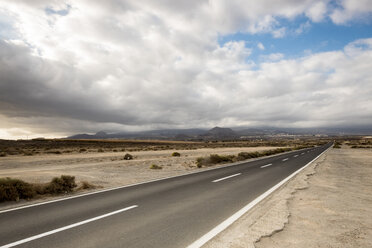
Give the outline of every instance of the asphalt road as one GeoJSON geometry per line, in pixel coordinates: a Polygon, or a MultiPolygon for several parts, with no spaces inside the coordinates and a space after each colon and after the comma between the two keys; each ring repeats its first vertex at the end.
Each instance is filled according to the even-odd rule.
{"type": "Polygon", "coordinates": [[[266,191],[311,161],[332,145],[328,144],[324,146],[302,150],[240,164],[152,182],[64,200],[0,213],[0,248],[11,247],[114,247],[186,247],[245,206],[266,191]]]}

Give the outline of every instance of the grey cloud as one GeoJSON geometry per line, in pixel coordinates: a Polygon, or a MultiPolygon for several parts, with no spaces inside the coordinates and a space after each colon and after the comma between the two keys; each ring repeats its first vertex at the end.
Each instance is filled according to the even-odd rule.
{"type": "MultiPolygon", "coordinates": [[[[49,16],[44,13],[45,6],[54,7],[55,2],[31,1],[26,4],[31,8],[19,13],[21,19],[13,20],[23,31],[19,40],[0,41],[0,115],[8,123],[29,128],[38,133],[45,133],[94,131],[98,129],[113,130],[167,127],[205,127],[209,125],[276,125],[299,126],[343,124],[367,124],[372,122],[371,84],[372,80],[371,66],[372,50],[370,39],[357,41],[348,45],[343,51],[315,54],[291,60],[280,57],[258,64],[254,69],[248,61],[251,51],[244,42],[229,42],[221,46],[216,40],[220,32],[232,33],[246,28],[250,25],[269,33],[276,28],[275,17],[279,15],[290,18],[303,12],[314,1],[284,1],[279,7],[270,1],[265,1],[261,4],[240,6],[238,2],[229,9],[223,10],[221,1],[160,1],[113,1],[83,1],[71,2],[71,9],[67,16],[49,16]],[[42,24],[42,29],[29,23],[35,15],[42,24]]],[[[317,20],[321,18],[317,13],[311,13],[317,20]]]]}

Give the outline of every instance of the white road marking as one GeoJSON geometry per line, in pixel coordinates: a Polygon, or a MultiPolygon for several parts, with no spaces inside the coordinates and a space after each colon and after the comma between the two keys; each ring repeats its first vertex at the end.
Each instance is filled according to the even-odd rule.
{"type": "Polygon", "coordinates": [[[241,173],[236,173],[238,174],[231,175],[223,178],[217,179],[211,182],[215,182],[213,183],[217,182],[227,179],[237,176],[241,175],[241,173]]]}
{"type": "Polygon", "coordinates": [[[294,157],[298,157],[298,155],[294,155],[294,157]]]}
{"type": "Polygon", "coordinates": [[[47,204],[58,202],[86,196],[89,195],[97,194],[110,191],[126,188],[127,188],[140,185],[165,180],[172,178],[176,178],[200,173],[202,172],[216,170],[224,168],[231,167],[236,165],[243,164],[248,162],[258,160],[256,159],[252,159],[254,160],[237,162],[225,165],[217,168],[213,168],[205,169],[200,171],[190,172],[175,176],[172,176],[156,179],[143,182],[126,185],[110,188],[96,191],[92,192],[75,195],[53,200],[37,203],[22,206],[3,210],[0,211],[0,215],[2,213],[20,210],[22,209],[34,207],[47,204]]]}
{"type": "Polygon", "coordinates": [[[63,231],[69,229],[98,220],[104,218],[123,212],[134,208],[138,207],[138,205],[134,205],[129,207],[125,208],[112,212],[102,215],[89,219],[79,222],[66,226],[56,229],[43,233],[24,239],[5,245],[0,247],[1,248],[8,248],[12,247],[41,238],[47,236],[63,231]]]}
{"type": "Polygon", "coordinates": [[[301,155],[304,155],[306,153],[301,153],[301,155]]]}
{"type": "Polygon", "coordinates": [[[260,167],[260,168],[264,168],[272,165],[271,163],[266,165],[260,167]]]}
{"type": "Polygon", "coordinates": [[[286,158],[281,161],[286,161],[290,158],[286,158]]]}
{"type": "Polygon", "coordinates": [[[311,161],[307,164],[287,177],[264,193],[248,204],[237,212],[221,223],[214,228],[203,236],[188,246],[187,248],[199,248],[201,247],[213,238],[232,224],[251,209],[261,201],[264,199],[296,175],[317,159],[324,153],[330,149],[332,147],[330,147],[324,151],[311,161]]]}

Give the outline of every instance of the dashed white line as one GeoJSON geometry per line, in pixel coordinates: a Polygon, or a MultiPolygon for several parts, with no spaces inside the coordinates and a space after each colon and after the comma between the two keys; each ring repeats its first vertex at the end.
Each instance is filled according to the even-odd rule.
{"type": "Polygon", "coordinates": [[[134,208],[138,207],[138,205],[134,205],[129,207],[128,207],[112,212],[102,215],[89,219],[79,222],[66,226],[56,229],[46,232],[27,238],[2,246],[0,246],[0,248],[8,248],[12,247],[38,239],[47,236],[69,229],[91,222],[117,214],[134,208]]]}
{"type": "Polygon", "coordinates": [[[237,174],[232,175],[222,178],[211,181],[215,183],[217,182],[231,178],[237,176],[241,175],[241,173],[237,173],[237,174]]]}
{"type": "Polygon", "coordinates": [[[304,153],[304,152],[300,154],[302,155],[306,154],[304,153]]]}
{"type": "Polygon", "coordinates": [[[286,158],[281,161],[286,161],[290,158],[286,158]]]}
{"type": "Polygon", "coordinates": [[[294,157],[298,157],[298,155],[294,155],[294,157]]]}
{"type": "Polygon", "coordinates": [[[272,165],[271,163],[269,164],[267,164],[260,167],[260,168],[264,168],[272,165]]]}
{"type": "Polygon", "coordinates": [[[287,177],[276,185],[271,188],[267,191],[248,204],[237,212],[221,223],[214,228],[210,231],[188,246],[186,247],[189,248],[199,248],[201,247],[232,224],[251,209],[261,201],[296,175],[304,169],[318,158],[330,148],[328,148],[307,164],[287,177]]]}

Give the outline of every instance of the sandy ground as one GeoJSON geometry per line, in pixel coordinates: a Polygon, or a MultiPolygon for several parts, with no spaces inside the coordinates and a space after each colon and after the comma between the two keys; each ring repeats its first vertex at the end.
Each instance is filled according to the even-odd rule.
{"type": "Polygon", "coordinates": [[[264,201],[207,244],[204,247],[240,248],[245,247],[269,248],[290,247],[327,247],[331,248],[372,247],[372,149],[331,149],[287,184],[264,201]]]}
{"type": "MultiPolygon", "coordinates": [[[[123,158],[126,152],[92,153],[52,155],[20,156],[16,156],[0,157],[0,177],[7,177],[18,178],[30,183],[41,183],[48,182],[54,177],[62,175],[70,175],[75,176],[77,182],[86,181],[102,188],[107,188],[131,184],[148,181],[155,179],[184,174],[191,172],[204,170],[209,168],[197,168],[195,162],[197,157],[209,156],[211,154],[218,154],[223,155],[232,154],[236,155],[240,152],[248,152],[275,149],[279,147],[252,147],[246,148],[239,147],[235,148],[207,148],[192,150],[177,150],[182,155],[179,157],[172,157],[171,155],[175,150],[147,151],[129,152],[134,156],[134,160],[124,160],[123,158]],[[163,167],[163,169],[157,170],[148,168],[153,164],[155,164],[163,167]]],[[[23,201],[16,203],[0,203],[0,209],[8,208],[11,206],[28,204],[30,202],[23,201]]],[[[32,200],[36,203],[45,199],[32,200]]]]}
{"type": "Polygon", "coordinates": [[[0,177],[12,177],[22,179],[29,182],[48,182],[54,177],[64,174],[76,176],[77,181],[85,180],[91,183],[106,187],[110,187],[135,183],[162,177],[181,174],[193,170],[201,170],[196,167],[195,161],[197,157],[208,156],[211,154],[237,154],[243,151],[247,152],[274,149],[273,147],[255,147],[253,148],[211,148],[192,150],[177,150],[182,155],[179,157],[172,157],[171,154],[176,150],[149,151],[131,152],[130,154],[134,156],[134,160],[123,160],[125,153],[121,152],[103,153],[97,153],[53,155],[25,156],[15,156],[0,158],[0,177]],[[159,170],[148,169],[153,164],[163,166],[163,169],[159,170]]]}

